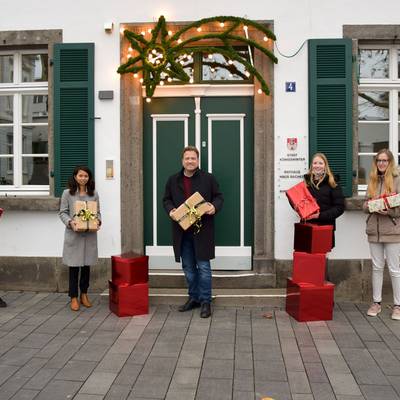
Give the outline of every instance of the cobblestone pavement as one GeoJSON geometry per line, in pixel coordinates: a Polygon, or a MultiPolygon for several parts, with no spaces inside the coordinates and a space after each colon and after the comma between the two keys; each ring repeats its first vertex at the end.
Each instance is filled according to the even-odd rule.
{"type": "Polygon", "coordinates": [[[93,295],[94,307],[76,312],[69,311],[67,296],[63,294],[20,292],[9,292],[0,294],[10,306],[0,310],[0,400],[15,399],[56,400],[61,399],[94,400],[194,399],[201,400],[258,400],[269,397],[278,400],[314,400],[400,399],[400,322],[390,320],[390,310],[386,308],[379,318],[365,317],[366,304],[336,303],[334,320],[327,322],[299,323],[288,316],[283,310],[267,308],[215,308],[211,319],[200,319],[198,310],[181,314],[172,306],[153,306],[149,315],[131,318],[119,318],[109,312],[106,297],[93,295]]]}

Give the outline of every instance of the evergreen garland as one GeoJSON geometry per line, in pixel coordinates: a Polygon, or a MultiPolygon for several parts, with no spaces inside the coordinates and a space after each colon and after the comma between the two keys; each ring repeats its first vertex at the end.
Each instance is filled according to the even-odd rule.
{"type": "Polygon", "coordinates": [[[150,40],[146,40],[142,34],[138,34],[128,30],[124,30],[124,35],[130,43],[132,50],[136,51],[139,55],[129,58],[126,63],[120,65],[117,72],[121,74],[130,73],[137,74],[142,71],[143,83],[146,89],[146,96],[151,99],[158,84],[162,81],[161,74],[166,74],[170,79],[174,78],[186,83],[190,82],[190,78],[180,63],[182,56],[190,56],[195,53],[217,53],[232,61],[237,61],[245,67],[247,72],[258,80],[264,93],[268,95],[270,91],[264,79],[254,66],[233,47],[232,42],[238,42],[256,48],[266,55],[272,62],[277,63],[277,59],[272,52],[254,40],[231,33],[241,25],[250,26],[261,32],[269,39],[276,40],[275,35],[264,26],[256,22],[243,18],[228,16],[220,16],[198,20],[184,27],[169,37],[164,16],[160,16],[156,26],[151,30],[152,35],[150,40]],[[198,28],[211,22],[230,23],[228,27],[221,33],[209,33],[196,35],[183,41],[180,38],[182,34],[194,28],[198,28]],[[214,39],[222,41],[220,46],[204,46],[196,45],[197,41],[214,39]]]}

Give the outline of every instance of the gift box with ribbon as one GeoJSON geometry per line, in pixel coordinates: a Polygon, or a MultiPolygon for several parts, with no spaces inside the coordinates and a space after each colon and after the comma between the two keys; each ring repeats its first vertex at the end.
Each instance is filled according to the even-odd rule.
{"type": "Polygon", "coordinates": [[[77,224],[77,232],[98,231],[98,206],[96,201],[76,201],[75,204],[74,220],[77,224]]]}
{"type": "Polygon", "coordinates": [[[209,204],[203,198],[200,193],[196,192],[192,195],[172,213],[174,220],[178,222],[182,229],[187,230],[190,226],[194,225],[195,229],[195,232],[199,232],[201,228],[201,216],[205,214],[210,208],[209,204]]]}
{"type": "Polygon", "coordinates": [[[400,194],[393,193],[391,194],[384,194],[380,196],[380,197],[376,199],[372,199],[368,201],[368,207],[370,213],[374,212],[387,210],[389,208],[393,208],[399,206],[400,206],[400,194]]]}
{"type": "Polygon", "coordinates": [[[312,215],[320,211],[320,209],[316,201],[309,191],[305,183],[301,182],[286,191],[286,195],[292,208],[298,213],[301,219],[306,219],[312,215]]]}

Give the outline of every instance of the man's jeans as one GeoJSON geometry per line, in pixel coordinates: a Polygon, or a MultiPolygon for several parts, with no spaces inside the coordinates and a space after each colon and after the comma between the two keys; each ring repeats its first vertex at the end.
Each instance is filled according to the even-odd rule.
{"type": "Polygon", "coordinates": [[[184,233],[182,240],[181,249],[182,267],[185,275],[189,290],[189,297],[194,300],[201,303],[211,303],[211,284],[212,280],[210,260],[203,261],[196,258],[193,238],[190,233],[184,233]]]}

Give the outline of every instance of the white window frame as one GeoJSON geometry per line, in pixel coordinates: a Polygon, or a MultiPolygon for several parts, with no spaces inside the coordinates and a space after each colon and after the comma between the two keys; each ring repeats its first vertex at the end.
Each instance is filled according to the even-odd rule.
{"type": "MultiPolygon", "coordinates": [[[[358,90],[363,92],[374,91],[384,91],[389,92],[389,116],[388,121],[370,121],[374,123],[380,123],[389,124],[389,148],[395,156],[397,154],[396,162],[398,161],[399,153],[399,148],[398,143],[400,138],[399,129],[399,124],[400,120],[398,110],[399,104],[400,84],[400,80],[398,68],[398,63],[400,59],[399,53],[400,49],[400,45],[380,44],[363,44],[359,46],[359,50],[364,49],[370,50],[379,49],[389,49],[389,79],[373,79],[361,78],[358,86],[358,90]]],[[[358,185],[358,190],[359,194],[365,193],[368,185],[358,185]]],[[[373,156],[377,153],[361,152],[357,152],[358,157],[360,156],[373,156]]],[[[368,124],[368,122],[358,120],[358,124],[368,124]]]]}
{"type": "MultiPolygon", "coordinates": [[[[32,54],[48,54],[48,50],[44,48],[42,49],[0,51],[0,55],[13,55],[14,58],[13,83],[0,83],[0,95],[13,96],[13,123],[2,125],[5,126],[13,125],[13,135],[14,133],[13,151],[14,185],[0,185],[0,196],[9,195],[49,195],[50,189],[50,185],[23,185],[23,171],[22,162],[24,157],[47,157],[49,160],[49,154],[23,154],[23,145],[22,128],[25,126],[48,126],[48,123],[22,123],[22,95],[44,95],[48,96],[48,81],[42,82],[22,82],[22,56],[32,54]]],[[[6,155],[0,155],[0,158],[10,158],[6,155]]]]}

